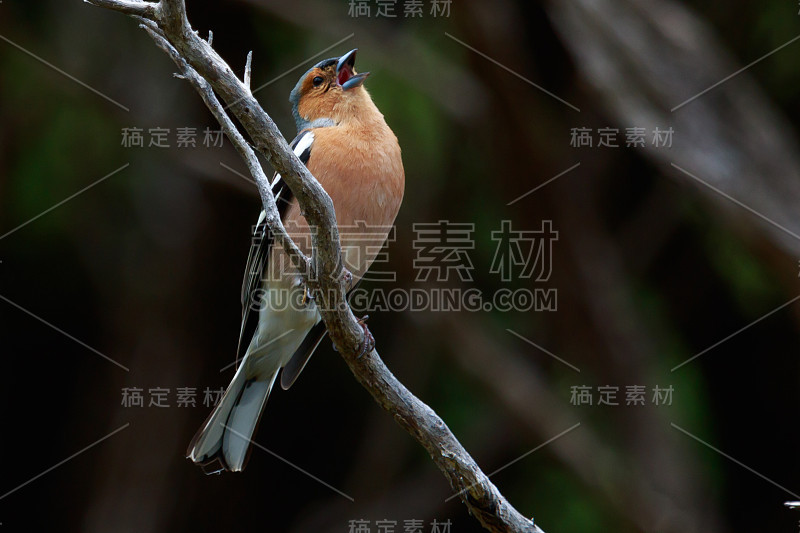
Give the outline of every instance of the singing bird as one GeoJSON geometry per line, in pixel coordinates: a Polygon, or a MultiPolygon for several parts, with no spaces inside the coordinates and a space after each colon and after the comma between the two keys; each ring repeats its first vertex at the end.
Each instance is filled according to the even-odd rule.
{"type": "MultiPolygon", "coordinates": [[[[340,233],[344,265],[352,276],[351,287],[363,277],[383,245],[399,210],[404,192],[404,173],[398,141],[363,85],[370,73],[355,71],[356,49],[342,56],[322,61],[304,73],[289,96],[298,134],[291,144],[293,150],[332,198],[340,233]]],[[[240,344],[248,337],[248,325],[255,330],[230,385],[219,403],[190,443],[187,458],[211,471],[241,471],[245,467],[252,445],[252,439],[268,397],[279,373],[282,388],[287,389],[292,385],[325,335],[325,328],[313,299],[309,298],[301,276],[291,265],[282,248],[273,243],[262,210],[256,227],[242,290],[243,311],[240,344]],[[258,317],[254,327],[250,316],[258,317]]],[[[283,223],[290,235],[307,255],[311,253],[308,226],[295,199],[277,173],[272,181],[283,223]]]]}

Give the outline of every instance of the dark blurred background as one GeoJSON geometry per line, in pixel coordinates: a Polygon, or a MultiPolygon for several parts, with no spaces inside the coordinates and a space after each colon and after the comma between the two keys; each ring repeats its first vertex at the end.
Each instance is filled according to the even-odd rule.
{"type": "MultiPolygon", "coordinates": [[[[408,185],[387,268],[397,272],[397,281],[367,284],[373,290],[405,289],[556,290],[558,308],[551,311],[371,312],[370,325],[383,358],[402,381],[441,415],[488,474],[517,460],[491,477],[513,505],[550,533],[606,531],[795,531],[800,515],[782,505],[800,498],[798,408],[800,309],[800,163],[796,129],[800,121],[800,17],[796,2],[588,0],[566,2],[453,0],[449,6],[423,0],[419,17],[411,0],[393,3],[396,18],[387,17],[385,1],[187,1],[191,23],[203,35],[213,29],[215,49],[240,73],[250,49],[257,96],[288,138],[295,136],[287,95],[308,65],[359,47],[358,67],[374,73],[366,85],[402,145],[408,185]],[[414,223],[474,223],[471,279],[417,281],[414,223]],[[505,280],[492,269],[502,220],[530,232],[550,220],[558,233],[549,277],[505,280]],[[626,390],[643,386],[645,405],[626,405],[626,390]],[[617,387],[616,406],[598,404],[603,386],[617,387]],[[626,147],[629,127],[646,130],[643,144],[626,147]],[[655,146],[653,132],[672,128],[671,146],[655,146]],[[655,387],[673,390],[667,406],[652,401],[655,387]],[[578,128],[586,128],[593,146],[574,146],[578,128]],[[575,405],[576,390],[590,390],[592,405],[575,405]],[[601,143],[603,130],[617,140],[601,143]]],[[[374,404],[326,341],[293,389],[272,394],[255,441],[260,444],[244,474],[206,477],[183,456],[187,443],[208,413],[203,392],[228,385],[238,335],[240,282],[260,201],[252,184],[219,164],[246,172],[227,140],[221,148],[203,146],[205,128],[219,129],[190,85],[171,76],[175,68],[132,19],[78,1],[2,1],[0,9],[0,345],[3,354],[0,525],[2,531],[222,531],[349,532],[361,518],[366,531],[405,531],[417,519],[426,533],[449,520],[452,533],[480,531],[422,449],[374,404]],[[196,147],[178,146],[178,128],[196,128],[196,147]],[[124,133],[142,129],[144,147],[124,147],[124,133]],[[196,388],[195,407],[178,404],[180,388],[196,388]],[[282,461],[278,456],[349,495],[353,502],[282,461]],[[168,129],[164,148],[150,146],[156,128],[168,129]],[[133,389],[141,389],[143,407],[123,405],[133,389]],[[152,404],[158,389],[168,390],[163,409],[152,404]]]]}

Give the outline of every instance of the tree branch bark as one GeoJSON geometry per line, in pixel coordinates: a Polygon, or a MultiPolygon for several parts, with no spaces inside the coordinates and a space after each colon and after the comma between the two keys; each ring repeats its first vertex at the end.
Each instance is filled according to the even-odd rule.
{"type": "Polygon", "coordinates": [[[363,357],[358,357],[365,336],[346,300],[346,279],[341,274],[339,234],[332,201],[322,187],[295,155],[272,120],[252,95],[247,84],[238,79],[209,43],[198,36],[187,20],[184,0],[162,0],[158,2],[137,2],[129,0],[84,0],[89,3],[136,17],[151,37],[174,61],[183,77],[195,87],[246,163],[258,186],[267,215],[267,224],[275,237],[296,264],[309,266],[300,270],[314,295],[332,341],[356,378],[388,413],[427,450],[454,490],[484,528],[493,532],[543,532],[539,527],[511,506],[437,414],[401,384],[383,363],[375,349],[363,357]],[[268,180],[252,149],[225,111],[229,109],[240,122],[258,150],[282,176],[294,194],[309,225],[318,229],[312,233],[312,259],[306,259],[288,235],[280,220],[268,180]],[[217,95],[226,103],[224,108],[217,95]]]}

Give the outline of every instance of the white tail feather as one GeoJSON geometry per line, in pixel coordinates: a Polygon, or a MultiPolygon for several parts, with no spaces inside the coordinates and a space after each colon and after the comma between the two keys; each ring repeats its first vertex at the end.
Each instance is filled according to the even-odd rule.
{"type": "MultiPolygon", "coordinates": [[[[190,443],[186,456],[194,462],[206,466],[218,461],[222,469],[240,471],[244,468],[251,446],[251,442],[263,409],[279,371],[291,358],[307,334],[318,320],[314,307],[301,313],[273,312],[268,308],[260,313],[259,322],[269,326],[258,329],[231,383],[219,403],[190,443]]],[[[298,286],[294,285],[293,290],[303,290],[298,286]]]]}
{"type": "Polygon", "coordinates": [[[245,384],[238,402],[234,405],[228,418],[223,437],[222,448],[225,461],[231,471],[239,471],[243,469],[255,430],[275,379],[275,374],[269,382],[263,381],[250,381],[245,384]]]}
{"type": "Polygon", "coordinates": [[[218,457],[223,461],[223,468],[233,471],[240,471],[244,468],[253,435],[257,426],[262,411],[277,375],[277,369],[269,381],[246,380],[242,367],[240,367],[221,400],[190,444],[187,455],[194,463],[205,464],[218,457]]]}

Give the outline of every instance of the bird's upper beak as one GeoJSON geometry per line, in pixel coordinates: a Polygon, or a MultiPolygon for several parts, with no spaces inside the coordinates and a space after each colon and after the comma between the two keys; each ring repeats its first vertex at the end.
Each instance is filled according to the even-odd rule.
{"type": "Polygon", "coordinates": [[[338,84],[346,91],[357,87],[361,86],[369,75],[369,72],[359,73],[355,72],[354,67],[357,49],[353,49],[338,60],[336,70],[338,84]]]}

